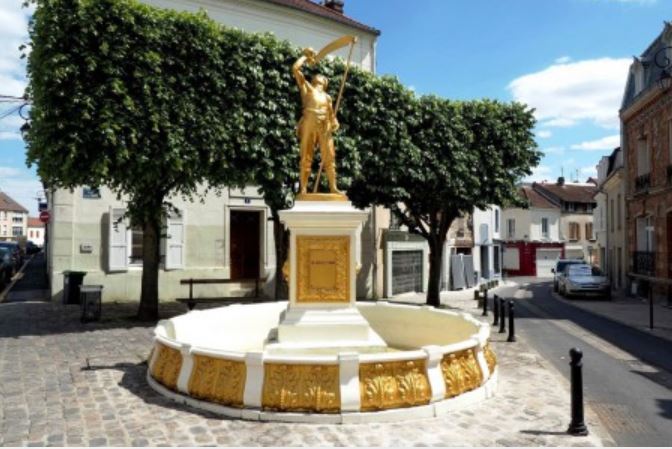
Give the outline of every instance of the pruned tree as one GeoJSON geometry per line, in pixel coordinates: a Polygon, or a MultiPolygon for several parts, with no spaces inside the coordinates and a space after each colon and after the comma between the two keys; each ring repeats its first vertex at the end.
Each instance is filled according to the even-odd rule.
{"type": "Polygon", "coordinates": [[[348,193],[355,204],[361,207],[373,204],[386,206],[409,231],[426,238],[430,249],[430,265],[427,292],[427,304],[438,307],[443,249],[447,232],[453,220],[463,214],[472,212],[474,207],[484,208],[492,204],[502,204],[517,200],[515,185],[538,164],[541,154],[536,148],[532,131],[535,121],[531,110],[519,103],[504,103],[488,100],[458,102],[427,96],[416,100],[414,113],[407,118],[409,141],[393,150],[373,148],[361,153],[362,167],[361,175],[355,179],[348,193]]]}

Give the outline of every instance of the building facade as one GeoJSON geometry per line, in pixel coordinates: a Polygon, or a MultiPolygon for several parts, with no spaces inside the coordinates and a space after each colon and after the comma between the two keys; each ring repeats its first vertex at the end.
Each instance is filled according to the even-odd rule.
{"type": "Polygon", "coordinates": [[[597,181],[599,190],[595,197],[598,205],[596,209],[596,234],[599,258],[599,265],[609,278],[613,289],[617,290],[624,289],[626,285],[625,278],[627,272],[626,241],[625,224],[626,226],[624,168],[623,163],[623,153],[620,148],[616,148],[610,155],[602,158],[597,166],[598,176],[597,181]]]}
{"type": "Polygon", "coordinates": [[[530,185],[522,185],[519,190],[519,195],[528,205],[528,209],[516,208],[506,208],[503,212],[503,237],[504,241],[503,266],[506,273],[511,276],[527,276],[550,277],[556,260],[564,257],[564,242],[560,237],[560,207],[540,194],[530,185]]]}
{"type": "Polygon", "coordinates": [[[493,205],[485,209],[475,209],[472,216],[473,224],[473,263],[475,271],[477,271],[479,280],[491,280],[501,278],[502,266],[502,241],[501,236],[502,212],[499,206],[493,205]]]}
{"type": "MultiPolygon", "coordinates": [[[[232,280],[259,277],[263,280],[262,294],[273,295],[276,261],[270,212],[256,188],[229,189],[220,196],[208,192],[203,202],[172,199],[178,210],[165,221],[166,236],[162,240],[159,296],[163,301],[183,297],[189,292],[178,282],[186,278],[227,278],[232,280]]],[[[83,186],[73,190],[57,189],[48,193],[48,200],[52,217],[48,230],[48,268],[53,298],[58,299],[62,293],[64,270],[86,270],[85,283],[104,285],[104,300],[138,299],[140,295],[142,264],[142,230],[130,228],[124,217],[126,202],[118,199],[115,193],[106,188],[94,189],[83,186]]],[[[375,71],[377,31],[344,15],[341,1],[327,1],[325,6],[305,0],[144,0],[150,5],[185,11],[204,11],[218,23],[250,32],[270,32],[298,47],[310,47],[318,49],[342,35],[356,35],[359,39],[353,50],[352,62],[365,70],[375,71]]],[[[380,227],[386,226],[384,211],[373,209],[362,230],[360,269],[357,281],[358,296],[375,296],[377,279],[383,279],[380,270],[383,256],[380,227]]],[[[199,286],[196,296],[244,295],[251,291],[242,284],[199,286]]],[[[335,56],[347,56],[347,49],[341,49],[335,56]]]]}
{"type": "Polygon", "coordinates": [[[27,222],[27,232],[26,234],[27,240],[31,241],[39,247],[43,247],[45,242],[45,224],[38,218],[32,217],[28,217],[27,222]]]}
{"type": "Polygon", "coordinates": [[[0,191],[0,241],[18,241],[24,239],[27,233],[28,219],[28,210],[17,202],[4,192],[0,191]]]}
{"type": "Polygon", "coordinates": [[[620,113],[621,125],[621,146],[624,157],[626,208],[627,215],[625,241],[627,249],[628,280],[631,292],[647,297],[652,294],[655,299],[670,301],[670,286],[672,282],[672,202],[672,93],[670,73],[672,57],[672,24],[666,22],[661,33],[639,57],[634,58],[629,71],[620,113]]]}

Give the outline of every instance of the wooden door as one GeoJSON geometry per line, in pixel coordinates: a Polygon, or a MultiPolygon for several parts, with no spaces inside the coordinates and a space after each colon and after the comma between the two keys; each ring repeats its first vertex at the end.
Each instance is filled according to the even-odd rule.
{"type": "Polygon", "coordinates": [[[255,211],[231,211],[230,216],[230,275],[231,279],[243,279],[256,278],[259,276],[260,254],[260,213],[255,211]]]}

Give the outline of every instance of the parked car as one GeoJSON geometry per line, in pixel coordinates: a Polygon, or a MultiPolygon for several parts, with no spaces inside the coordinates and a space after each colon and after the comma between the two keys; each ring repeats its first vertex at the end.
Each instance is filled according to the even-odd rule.
{"type": "Polygon", "coordinates": [[[2,241],[4,242],[0,242],[0,248],[7,248],[11,252],[13,265],[13,271],[16,272],[20,269],[24,261],[24,255],[23,251],[18,243],[14,242],[2,241]]]}
{"type": "Polygon", "coordinates": [[[570,264],[565,266],[564,273],[559,282],[559,291],[564,296],[580,295],[591,296],[601,296],[611,300],[611,287],[609,279],[605,276],[599,268],[584,264],[570,264]]]}
{"type": "Polygon", "coordinates": [[[1,289],[10,282],[14,271],[14,263],[12,259],[12,255],[10,250],[5,247],[0,247],[0,289],[1,289]]]}
{"type": "Polygon", "coordinates": [[[558,292],[560,278],[564,275],[564,271],[566,266],[572,264],[584,264],[585,262],[580,259],[558,259],[554,268],[551,270],[554,275],[553,290],[556,292],[558,292]]]}

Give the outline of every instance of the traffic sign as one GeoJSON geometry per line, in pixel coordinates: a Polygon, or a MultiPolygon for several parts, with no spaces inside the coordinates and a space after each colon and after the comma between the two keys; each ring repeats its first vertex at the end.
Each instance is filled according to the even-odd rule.
{"type": "Polygon", "coordinates": [[[39,217],[40,221],[44,223],[48,223],[50,219],[50,212],[45,210],[40,212],[39,217]]]}

